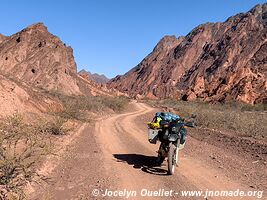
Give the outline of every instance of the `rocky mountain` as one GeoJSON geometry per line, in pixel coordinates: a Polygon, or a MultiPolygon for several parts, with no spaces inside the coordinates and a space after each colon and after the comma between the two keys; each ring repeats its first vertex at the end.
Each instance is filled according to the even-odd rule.
{"type": "Polygon", "coordinates": [[[1,109],[0,115],[11,113],[16,110],[21,110],[23,113],[26,109],[29,112],[38,110],[42,111],[57,103],[50,98],[44,95],[44,91],[52,93],[56,92],[67,95],[110,95],[109,91],[105,88],[105,90],[102,90],[93,83],[85,79],[78,75],[72,48],[63,43],[58,37],[48,32],[47,28],[43,23],[38,23],[28,27],[13,35],[9,36],[0,35],[0,111],[1,109]]]}
{"type": "Polygon", "coordinates": [[[121,76],[117,76],[108,83],[108,87],[114,88],[126,93],[132,97],[141,98],[173,98],[185,100],[191,100],[200,99],[206,101],[217,101],[222,102],[233,99],[253,104],[267,100],[267,3],[256,6],[247,13],[241,13],[231,17],[222,23],[207,23],[197,27],[184,37],[166,36],[160,41],[149,55],[143,59],[141,63],[125,74],[121,76]]]}
{"type": "Polygon", "coordinates": [[[3,74],[11,74],[19,80],[22,80],[32,85],[46,89],[60,91],[66,94],[82,94],[77,84],[77,82],[73,77],[77,74],[76,64],[74,60],[72,48],[67,46],[57,37],[48,32],[47,28],[42,23],[38,23],[28,27],[18,33],[6,38],[0,45],[0,69],[3,74]]]}
{"type": "Polygon", "coordinates": [[[92,73],[88,71],[84,70],[81,70],[78,74],[83,77],[89,80],[95,81],[96,83],[103,84],[107,83],[109,80],[106,76],[102,74],[100,75],[96,73],[92,73]]]}
{"type": "MultiPolygon", "coordinates": [[[[11,76],[17,80],[25,82],[30,85],[50,91],[54,91],[69,95],[97,95],[99,88],[96,88],[89,82],[81,78],[78,74],[72,48],[63,43],[58,37],[50,33],[45,25],[41,23],[36,23],[9,37],[0,36],[0,74],[11,76]]],[[[102,94],[103,90],[98,92],[102,94]]]]}

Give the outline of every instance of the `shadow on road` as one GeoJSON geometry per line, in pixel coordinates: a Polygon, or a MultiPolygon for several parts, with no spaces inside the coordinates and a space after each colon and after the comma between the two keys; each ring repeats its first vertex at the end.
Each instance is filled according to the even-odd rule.
{"type": "Polygon", "coordinates": [[[156,161],[157,157],[153,156],[147,156],[139,154],[113,154],[114,158],[118,159],[117,160],[117,162],[125,162],[130,165],[133,165],[133,168],[140,169],[144,172],[149,173],[155,175],[167,175],[167,170],[165,170],[157,166],[156,161]]]}

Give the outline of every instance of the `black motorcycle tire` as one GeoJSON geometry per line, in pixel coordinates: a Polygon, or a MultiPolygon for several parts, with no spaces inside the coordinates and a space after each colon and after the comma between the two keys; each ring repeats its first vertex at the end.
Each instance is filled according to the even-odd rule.
{"type": "Polygon", "coordinates": [[[160,166],[161,166],[165,159],[165,157],[160,155],[158,155],[157,161],[157,165],[160,166]]]}
{"type": "Polygon", "coordinates": [[[162,143],[161,143],[158,153],[158,155],[156,163],[158,166],[161,166],[165,159],[165,157],[166,156],[162,155],[163,150],[162,149],[162,143]]]}

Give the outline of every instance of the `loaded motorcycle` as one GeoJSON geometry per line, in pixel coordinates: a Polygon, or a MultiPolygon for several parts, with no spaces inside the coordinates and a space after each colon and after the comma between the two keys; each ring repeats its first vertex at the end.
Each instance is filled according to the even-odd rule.
{"type": "MultiPolygon", "coordinates": [[[[168,173],[169,175],[173,175],[178,162],[178,152],[184,147],[187,134],[187,129],[184,127],[194,127],[194,122],[190,121],[187,122],[183,119],[181,118],[177,121],[168,121],[164,120],[160,121],[160,127],[156,129],[154,128],[150,128],[152,123],[148,123],[148,139],[150,143],[155,144],[156,144],[158,139],[161,143],[158,151],[157,164],[160,166],[164,161],[167,156],[168,169],[168,173]]],[[[191,118],[195,118],[194,114],[191,118]]]]}

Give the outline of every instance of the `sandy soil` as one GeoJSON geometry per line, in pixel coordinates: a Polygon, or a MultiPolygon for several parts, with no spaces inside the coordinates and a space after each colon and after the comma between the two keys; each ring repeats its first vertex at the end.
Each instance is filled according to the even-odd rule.
{"type": "MultiPolygon", "coordinates": [[[[166,161],[160,168],[153,165],[159,144],[153,145],[148,143],[147,138],[147,130],[144,122],[149,121],[153,116],[156,110],[144,104],[140,103],[132,102],[127,112],[110,116],[97,121],[95,125],[87,125],[72,144],[70,144],[60,163],[50,175],[50,182],[41,186],[38,191],[33,194],[30,199],[122,199],[127,197],[102,197],[106,190],[112,191],[119,190],[136,191],[138,196],[132,196],[130,199],[204,199],[204,197],[181,197],[181,191],[187,190],[191,191],[196,190],[204,190],[223,191],[227,190],[236,191],[237,189],[247,191],[262,190],[266,190],[266,146],[261,146],[262,151],[258,153],[258,149],[251,149],[247,152],[242,150],[243,146],[239,147],[236,143],[225,142],[225,146],[218,141],[217,134],[208,130],[190,129],[189,136],[185,149],[181,151],[179,164],[174,175],[172,176],[167,175],[167,171],[166,161]],[[168,191],[172,190],[179,193],[169,197],[141,197],[140,193],[142,189],[146,189],[154,191],[163,190],[168,191]],[[100,193],[96,196],[92,195],[95,191],[100,193]]],[[[255,197],[209,197],[205,199],[258,199],[255,197]]]]}

